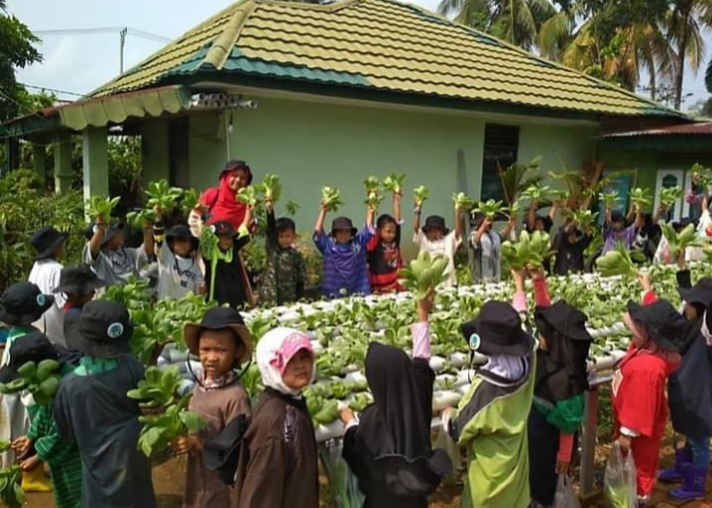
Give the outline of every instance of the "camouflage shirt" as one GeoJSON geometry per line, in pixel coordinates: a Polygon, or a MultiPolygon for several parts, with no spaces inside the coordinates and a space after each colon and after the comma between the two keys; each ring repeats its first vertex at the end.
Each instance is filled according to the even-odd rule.
{"type": "Polygon", "coordinates": [[[302,254],[294,247],[283,249],[277,244],[276,233],[274,226],[274,216],[268,213],[267,239],[266,243],[267,255],[267,262],[262,277],[260,289],[260,302],[264,305],[282,305],[300,300],[304,295],[306,272],[305,264],[302,254]]]}

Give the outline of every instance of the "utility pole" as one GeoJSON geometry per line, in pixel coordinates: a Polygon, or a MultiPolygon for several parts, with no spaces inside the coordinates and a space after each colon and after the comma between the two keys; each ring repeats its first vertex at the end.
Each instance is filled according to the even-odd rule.
{"type": "Polygon", "coordinates": [[[129,28],[125,27],[120,30],[120,74],[123,74],[124,70],[124,51],[127,33],[129,28]]]}

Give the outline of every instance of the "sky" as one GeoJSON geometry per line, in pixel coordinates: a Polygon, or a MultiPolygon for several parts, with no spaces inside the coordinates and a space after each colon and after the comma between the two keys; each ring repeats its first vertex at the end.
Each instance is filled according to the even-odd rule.
{"type": "MultiPolygon", "coordinates": [[[[125,27],[172,39],[177,37],[211,15],[231,4],[235,0],[126,0],[116,3],[99,0],[65,0],[57,3],[45,0],[7,0],[8,11],[15,15],[34,32],[104,28],[117,28],[107,33],[43,35],[39,49],[43,55],[43,61],[18,71],[18,81],[35,87],[59,90],[58,98],[71,100],[91,91],[119,74],[120,62],[119,27],[125,27]]],[[[125,69],[129,68],[162,47],[163,43],[128,34],[125,49],[125,69]]],[[[696,77],[688,71],[685,78],[684,92],[693,94],[684,105],[688,107],[709,96],[705,89],[703,67],[696,77]]],[[[411,0],[411,2],[433,11],[440,0],[411,0]]],[[[712,37],[706,37],[711,53],[712,49],[712,37]]]]}

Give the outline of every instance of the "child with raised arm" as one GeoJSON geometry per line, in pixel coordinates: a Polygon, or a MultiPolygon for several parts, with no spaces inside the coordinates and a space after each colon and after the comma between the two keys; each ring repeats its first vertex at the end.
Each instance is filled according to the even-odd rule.
{"type": "Polygon", "coordinates": [[[475,281],[482,282],[496,282],[500,281],[502,264],[501,255],[501,250],[502,242],[509,238],[514,230],[516,222],[516,216],[512,215],[502,231],[501,232],[493,231],[493,223],[491,219],[481,216],[475,218],[475,222],[471,237],[471,244],[474,251],[474,257],[473,276],[475,281]]]}
{"type": "Polygon", "coordinates": [[[403,267],[403,262],[400,248],[401,232],[401,193],[393,193],[393,215],[383,214],[377,219],[377,233],[369,241],[367,245],[371,289],[374,294],[380,294],[399,291],[403,290],[398,281],[398,270],[403,267]]]}
{"type": "Polygon", "coordinates": [[[451,232],[446,226],[445,220],[442,216],[433,215],[426,218],[425,225],[421,227],[422,204],[416,204],[414,226],[414,234],[413,241],[418,246],[420,251],[425,250],[432,256],[442,255],[448,259],[448,266],[446,270],[447,278],[444,287],[450,287],[455,285],[457,281],[456,276],[454,259],[456,252],[462,241],[463,225],[461,217],[461,210],[455,208],[455,229],[451,232]]]}
{"type": "Polygon", "coordinates": [[[331,234],[327,235],[324,231],[323,225],[328,211],[326,207],[322,204],[316,221],[313,239],[316,246],[323,256],[322,295],[327,298],[336,298],[354,295],[369,295],[371,290],[370,286],[366,250],[367,243],[375,233],[373,228],[374,208],[368,207],[365,226],[360,232],[354,227],[350,218],[344,217],[337,217],[332,222],[331,234]]]}
{"type": "Polygon", "coordinates": [[[267,220],[266,243],[267,261],[259,291],[261,305],[282,305],[295,302],[303,298],[305,293],[306,273],[304,258],[295,246],[296,234],[296,226],[293,220],[285,217],[275,218],[274,207],[272,201],[266,201],[267,220]]]}

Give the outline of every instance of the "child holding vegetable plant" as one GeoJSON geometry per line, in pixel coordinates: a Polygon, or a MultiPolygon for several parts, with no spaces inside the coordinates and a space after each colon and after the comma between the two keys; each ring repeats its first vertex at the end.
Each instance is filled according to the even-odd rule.
{"type": "Polygon", "coordinates": [[[337,217],[332,222],[331,234],[327,235],[324,231],[324,224],[327,213],[334,208],[324,194],[314,230],[313,241],[323,257],[322,295],[327,298],[337,298],[353,295],[369,295],[371,290],[370,285],[366,251],[366,247],[369,241],[374,234],[373,223],[375,211],[372,206],[367,206],[366,222],[364,227],[360,232],[354,227],[351,219],[344,217],[337,217]]]}
{"type": "Polygon", "coordinates": [[[712,278],[706,277],[699,280],[693,288],[683,254],[681,253],[678,260],[679,271],[677,272],[678,290],[683,301],[683,313],[688,323],[683,336],[684,342],[680,348],[681,360],[679,367],[668,379],[668,395],[671,419],[674,431],[686,438],[682,447],[677,449],[673,467],[660,472],[658,478],[665,482],[683,482],[682,486],[668,491],[668,496],[679,501],[688,501],[702,498],[705,493],[705,483],[710,461],[709,442],[712,435],[712,361],[706,341],[701,331],[704,312],[712,302],[712,278]]]}
{"type": "Polygon", "coordinates": [[[570,273],[580,273],[584,271],[585,267],[585,252],[593,239],[593,231],[589,228],[582,231],[575,219],[568,219],[564,225],[560,227],[556,237],[552,245],[552,249],[556,251],[553,272],[556,275],[564,276],[570,273]]]}
{"type": "Polygon", "coordinates": [[[265,390],[262,394],[242,443],[236,481],[236,508],[288,508],[296,505],[302,508],[319,508],[319,473],[317,447],[313,426],[302,391],[314,381],[316,373],[314,353],[309,338],[297,329],[277,328],[270,331],[260,339],[257,346],[256,357],[265,390]]]}
{"type": "Polygon", "coordinates": [[[267,213],[266,247],[267,253],[267,261],[260,288],[260,303],[266,305],[282,305],[300,300],[304,297],[306,281],[306,270],[303,256],[297,249],[295,245],[296,235],[296,226],[293,220],[286,217],[275,219],[273,200],[265,200],[265,206],[267,213]]]}
{"type": "Polygon", "coordinates": [[[456,285],[456,275],[454,259],[456,252],[462,241],[463,226],[460,208],[455,208],[455,229],[451,232],[446,226],[444,217],[433,215],[428,217],[421,229],[422,201],[416,201],[413,242],[418,246],[420,251],[426,250],[432,257],[443,256],[448,260],[447,278],[443,286],[450,287],[456,285]]]}
{"type": "Polygon", "coordinates": [[[502,242],[510,237],[515,228],[516,222],[516,217],[513,213],[501,233],[493,231],[493,223],[494,217],[482,214],[476,214],[474,220],[474,225],[471,237],[471,245],[474,250],[473,269],[473,277],[475,281],[488,282],[498,282],[501,278],[501,271],[502,267],[501,256],[501,252],[502,242]]]}
{"type": "MultiPolygon", "coordinates": [[[[62,265],[59,261],[64,255],[67,235],[59,232],[52,225],[40,229],[31,236],[30,241],[37,253],[28,281],[37,285],[44,294],[55,294],[59,282],[62,265]]],[[[66,345],[63,327],[62,308],[64,304],[64,299],[62,295],[56,295],[53,306],[42,316],[41,321],[36,325],[55,343],[66,345]]]]}
{"type": "Polygon", "coordinates": [[[170,298],[179,299],[190,292],[201,295],[205,295],[205,284],[200,265],[198,246],[200,241],[190,233],[190,229],[184,225],[176,225],[171,228],[165,236],[165,243],[161,235],[156,235],[155,239],[158,245],[158,282],[157,293],[159,299],[170,298]]]}
{"type": "Polygon", "coordinates": [[[217,302],[221,305],[228,305],[235,308],[242,308],[252,303],[253,299],[251,287],[239,255],[240,250],[251,240],[246,226],[251,221],[252,215],[251,207],[248,207],[243,224],[239,231],[234,229],[232,223],[228,221],[220,221],[210,226],[210,230],[213,234],[209,236],[205,234],[201,236],[201,251],[205,266],[205,279],[207,287],[207,298],[217,302]]]}
{"type": "Polygon", "coordinates": [[[530,204],[526,220],[526,230],[531,233],[535,231],[540,231],[550,233],[553,226],[555,217],[559,207],[559,201],[554,201],[547,215],[542,215],[538,213],[539,204],[537,200],[532,200],[530,204]]]}
{"type": "Polygon", "coordinates": [[[93,270],[87,265],[65,267],[61,272],[59,285],[56,289],[57,293],[63,294],[66,300],[64,307],[64,319],[63,330],[65,335],[67,347],[83,353],[83,342],[78,330],[81,313],[84,306],[94,298],[97,289],[104,285],[93,270]]]}
{"type": "Polygon", "coordinates": [[[604,244],[602,254],[605,254],[614,248],[617,243],[622,243],[626,249],[630,250],[636,237],[636,233],[638,229],[644,226],[643,214],[639,209],[635,209],[635,221],[627,226],[625,216],[619,211],[612,211],[607,208],[603,231],[604,244]]]}
{"type": "Polygon", "coordinates": [[[369,273],[372,293],[379,294],[401,291],[403,290],[398,281],[398,270],[403,267],[403,262],[400,247],[402,218],[401,217],[401,201],[400,186],[397,192],[393,191],[393,215],[383,214],[378,218],[376,235],[371,238],[367,245],[369,273]]]}
{"type": "Polygon", "coordinates": [[[400,349],[374,342],[369,345],[365,361],[365,373],[374,402],[363,410],[358,419],[350,409],[344,409],[340,416],[346,427],[343,448],[343,457],[359,480],[359,487],[365,495],[364,507],[415,508],[427,508],[429,495],[435,491],[443,478],[451,472],[452,464],[444,450],[433,451],[430,443],[433,389],[435,374],[428,364],[430,357],[430,336],[428,318],[435,296],[432,290],[418,304],[418,322],[412,326],[413,344],[412,359],[400,349]],[[407,476],[408,482],[399,481],[407,476]]]}
{"type": "Polygon", "coordinates": [[[639,504],[646,505],[655,484],[661,444],[668,418],[668,407],[665,390],[667,380],[680,363],[679,349],[684,339],[686,324],[685,320],[668,301],[657,299],[647,274],[641,274],[639,278],[644,292],[642,306],[630,301],[623,320],[633,336],[630,347],[626,355],[615,367],[612,389],[612,403],[614,411],[614,432],[623,452],[632,452],[637,472],[637,489],[639,504]]]}
{"type": "Polygon", "coordinates": [[[152,227],[148,223],[144,225],[143,236],[143,244],[137,248],[125,248],[124,224],[117,224],[107,225],[103,216],[97,216],[95,224],[92,229],[92,236],[84,248],[82,256],[84,262],[90,265],[107,286],[118,284],[126,284],[131,277],[141,278],[141,268],[148,263],[148,258],[154,255],[154,244],[152,227]]]}
{"type": "Polygon", "coordinates": [[[251,412],[248,395],[240,382],[240,375],[235,371],[243,364],[249,363],[252,352],[252,339],[239,312],[231,308],[218,307],[208,310],[200,324],[186,324],[184,331],[185,341],[191,354],[199,357],[202,366],[188,409],[200,415],[205,423],[205,427],[199,434],[179,438],[173,444],[174,452],[187,455],[185,492],[183,502],[183,508],[231,508],[231,489],[221,479],[219,474],[206,468],[203,453],[205,445],[215,438],[236,418],[242,417],[244,422],[251,412]]]}
{"type": "MultiPolygon", "coordinates": [[[[481,508],[527,508],[530,502],[527,422],[532,404],[536,366],[532,357],[536,341],[525,329],[520,315],[527,311],[520,297],[511,305],[505,302],[489,301],[483,306],[477,318],[462,325],[461,329],[471,352],[471,357],[477,352],[487,357],[487,363],[476,371],[471,386],[460,402],[456,411],[448,410],[443,413],[443,425],[460,446],[467,449],[467,476],[462,505],[481,508]]],[[[517,295],[524,293],[525,271],[512,271],[517,295]]]]}
{"type": "MultiPolygon", "coordinates": [[[[12,447],[21,459],[22,471],[32,471],[46,463],[49,467],[56,508],[79,508],[81,498],[82,468],[81,457],[75,443],[62,439],[59,435],[50,404],[32,406],[28,409],[32,414],[29,430],[26,436],[19,437],[13,441],[12,447]]],[[[33,332],[14,344],[12,350],[12,363],[0,370],[0,382],[7,383],[20,377],[18,369],[24,369],[27,362],[35,362],[38,375],[42,376],[40,370],[48,368],[48,362],[59,362],[59,374],[64,376],[72,372],[75,366],[73,362],[78,361],[78,356],[67,355],[66,351],[59,350],[51,344],[47,337],[38,332],[33,332]]],[[[54,386],[58,386],[58,381],[54,381],[54,386]]],[[[42,385],[41,390],[47,389],[42,385]]]]}
{"type": "MultiPolygon", "coordinates": [[[[584,393],[588,388],[587,360],[590,346],[593,340],[586,328],[587,316],[561,299],[552,305],[544,272],[540,269],[532,273],[536,306],[534,316],[539,339],[539,347],[536,354],[536,377],[533,404],[528,421],[529,443],[529,485],[535,506],[553,506],[559,475],[567,475],[575,446],[575,437],[584,417],[584,393]]],[[[526,309],[526,294],[519,293],[514,297],[520,300],[520,306],[526,309]]]]}
{"type": "Polygon", "coordinates": [[[130,353],[129,341],[134,331],[125,305],[114,302],[97,300],[88,303],[83,309],[80,321],[80,332],[84,340],[85,354],[77,368],[63,379],[53,405],[53,411],[59,435],[65,440],[76,442],[82,458],[83,469],[82,488],[82,507],[109,508],[119,506],[130,508],[156,508],[149,459],[136,447],[142,426],[137,419],[141,413],[138,402],[126,396],[128,391],[135,388],[144,377],[144,368],[130,353]]]}

